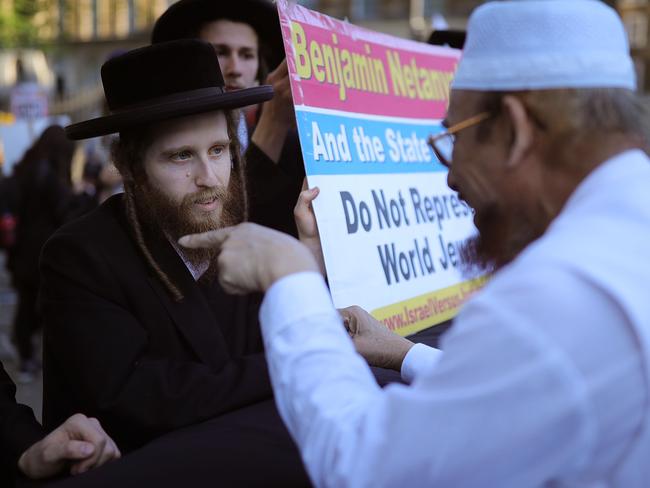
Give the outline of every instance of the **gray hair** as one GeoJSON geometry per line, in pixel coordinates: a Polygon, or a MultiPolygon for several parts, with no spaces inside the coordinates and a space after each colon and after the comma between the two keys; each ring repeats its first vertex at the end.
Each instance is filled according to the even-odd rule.
{"type": "MultiPolygon", "coordinates": [[[[650,140],[650,125],[648,119],[648,109],[642,98],[636,93],[626,89],[616,88],[590,88],[588,89],[570,89],[536,90],[517,92],[490,92],[483,95],[479,103],[478,111],[486,111],[496,116],[500,115],[503,110],[502,100],[504,96],[509,95],[516,97],[525,105],[529,115],[540,129],[548,133],[555,139],[569,145],[591,140],[596,136],[615,134],[628,136],[637,140],[646,149],[650,140]]],[[[483,124],[477,134],[478,139],[486,139],[489,135],[491,124],[483,124]]]]}

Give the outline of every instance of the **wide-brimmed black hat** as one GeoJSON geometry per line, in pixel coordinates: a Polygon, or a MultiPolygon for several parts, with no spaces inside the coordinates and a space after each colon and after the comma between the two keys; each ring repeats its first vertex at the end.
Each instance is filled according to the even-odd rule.
{"type": "Polygon", "coordinates": [[[267,0],[180,0],[169,7],[157,21],[154,26],[152,34],[152,44],[186,38],[194,38],[198,36],[199,28],[205,23],[221,19],[244,23],[250,25],[257,33],[261,50],[269,69],[273,69],[278,66],[285,56],[278,14],[275,5],[267,0]]]}
{"type": "Polygon", "coordinates": [[[178,117],[218,110],[232,109],[257,104],[273,98],[272,86],[266,85],[226,92],[216,52],[209,43],[194,39],[168,42],[133,50],[108,61],[102,66],[101,73],[104,90],[110,114],[66,127],[66,135],[72,139],[84,139],[123,131],[178,117]]]}
{"type": "Polygon", "coordinates": [[[463,49],[466,38],[466,31],[460,30],[434,30],[431,35],[428,41],[429,44],[443,46],[447,46],[458,49],[463,49]]]}

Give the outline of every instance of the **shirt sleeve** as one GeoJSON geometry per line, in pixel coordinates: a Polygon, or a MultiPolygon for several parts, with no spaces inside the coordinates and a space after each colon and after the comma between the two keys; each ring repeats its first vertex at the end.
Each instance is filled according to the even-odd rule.
{"type": "Polygon", "coordinates": [[[441,357],[442,351],[436,348],[431,347],[424,344],[418,343],[412,347],[404,358],[401,368],[401,373],[402,379],[408,383],[411,383],[417,375],[422,374],[433,369],[441,357]]]}
{"type": "Polygon", "coordinates": [[[321,276],[305,273],[288,276],[274,284],[266,295],[260,314],[271,378],[279,410],[300,450],[309,475],[316,486],[348,487],[405,486],[498,486],[503,487],[540,486],[553,475],[576,468],[577,458],[591,451],[594,431],[583,389],[576,372],[566,357],[538,336],[529,334],[515,321],[498,315],[498,308],[477,304],[465,309],[463,320],[456,324],[445,338],[444,354],[435,368],[416,378],[413,386],[391,385],[381,391],[363,360],[355,351],[332,304],[321,276]]]}

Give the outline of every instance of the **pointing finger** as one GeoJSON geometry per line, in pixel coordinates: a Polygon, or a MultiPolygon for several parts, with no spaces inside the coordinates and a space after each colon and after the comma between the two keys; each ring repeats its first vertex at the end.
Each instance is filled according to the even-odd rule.
{"type": "Polygon", "coordinates": [[[232,231],[232,228],[224,228],[203,233],[184,236],[179,239],[178,242],[181,246],[188,248],[215,248],[220,249],[223,244],[227,239],[232,231]]]}

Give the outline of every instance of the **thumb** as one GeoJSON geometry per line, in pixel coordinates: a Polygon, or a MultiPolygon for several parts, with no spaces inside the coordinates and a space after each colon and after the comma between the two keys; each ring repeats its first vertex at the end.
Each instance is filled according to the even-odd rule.
{"type": "Polygon", "coordinates": [[[295,208],[301,211],[306,211],[310,209],[311,204],[316,198],[319,194],[320,191],[318,187],[314,187],[314,188],[302,191],[299,195],[298,200],[295,208]]]}
{"type": "Polygon", "coordinates": [[[359,331],[358,324],[356,318],[354,315],[343,313],[342,314],[344,326],[349,335],[353,337],[357,335],[359,331]]]}
{"type": "Polygon", "coordinates": [[[202,233],[183,236],[177,242],[182,246],[188,248],[213,248],[220,249],[229,236],[232,231],[232,228],[225,228],[202,233]]]}

